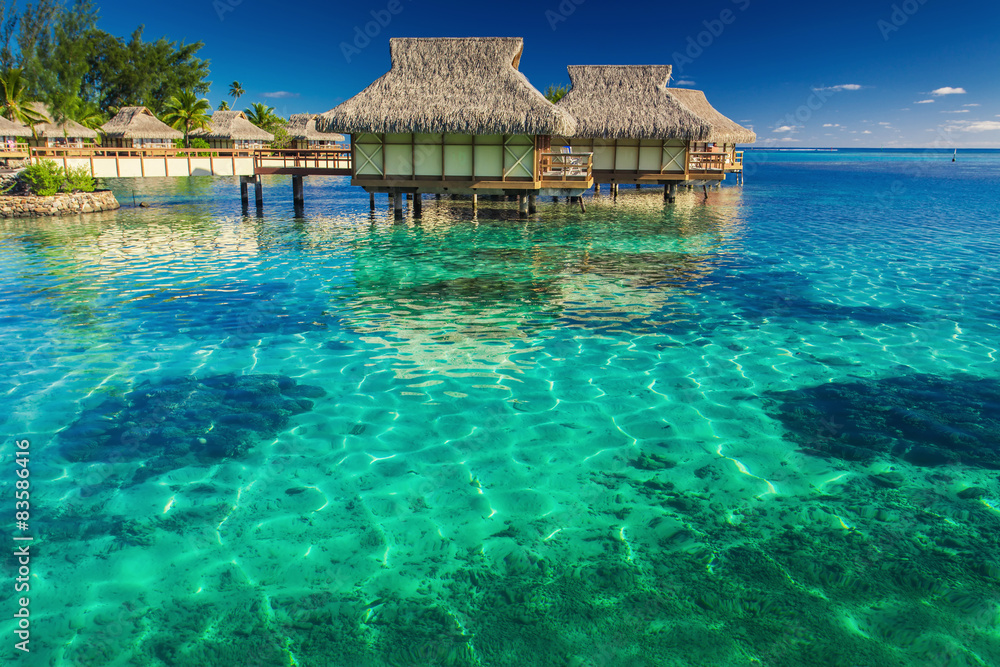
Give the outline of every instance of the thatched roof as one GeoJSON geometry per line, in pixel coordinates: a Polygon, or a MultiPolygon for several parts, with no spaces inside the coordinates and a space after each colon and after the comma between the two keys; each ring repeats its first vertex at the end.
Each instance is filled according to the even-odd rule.
{"type": "Polygon", "coordinates": [[[709,124],[688,110],[667,88],[672,68],[668,65],[646,66],[570,66],[568,69],[573,88],[557,104],[577,119],[576,137],[611,139],[663,139],[704,140],[711,130],[709,124]]]}
{"type": "Polygon", "coordinates": [[[740,125],[718,112],[708,101],[703,91],[687,89],[670,88],[670,93],[677,97],[686,108],[710,124],[712,129],[706,140],[711,142],[722,143],[754,143],[757,135],[752,131],[740,125]]]}
{"type": "Polygon", "coordinates": [[[270,141],[274,140],[274,135],[250,123],[243,111],[229,110],[227,111],[216,111],[212,114],[209,126],[205,129],[192,132],[191,135],[207,139],[249,140],[270,141]]]}
{"type": "Polygon", "coordinates": [[[347,140],[344,135],[336,133],[327,133],[318,131],[316,127],[317,114],[291,114],[286,130],[292,139],[314,141],[332,141],[339,142],[347,140]]]}
{"type": "Polygon", "coordinates": [[[172,128],[155,117],[151,111],[144,106],[137,107],[124,107],[117,114],[100,128],[108,138],[125,139],[166,139],[171,140],[183,137],[183,133],[172,128]]]}
{"type": "Polygon", "coordinates": [[[32,136],[32,132],[30,128],[0,116],[0,136],[11,137],[28,137],[32,136]]]}
{"type": "Polygon", "coordinates": [[[523,44],[521,38],[392,38],[390,42],[392,69],[360,93],[317,119],[318,130],[351,133],[455,133],[459,134],[568,135],[576,129],[572,116],[548,101],[518,70],[523,44]]]}
{"type": "Polygon", "coordinates": [[[35,134],[40,138],[55,139],[66,137],[71,138],[88,138],[95,139],[99,136],[96,131],[88,128],[72,120],[67,120],[63,123],[55,123],[46,105],[40,102],[33,102],[29,105],[38,113],[44,117],[46,121],[34,125],[35,134]]]}

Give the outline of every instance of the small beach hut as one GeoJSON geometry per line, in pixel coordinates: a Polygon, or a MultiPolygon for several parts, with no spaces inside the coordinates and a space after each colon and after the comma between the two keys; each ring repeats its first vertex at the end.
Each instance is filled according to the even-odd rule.
{"type": "Polygon", "coordinates": [[[742,171],[742,151],[736,151],[737,144],[748,144],[756,142],[756,134],[720,113],[709,103],[704,92],[692,89],[671,88],[667,89],[690,111],[709,124],[711,130],[703,142],[696,142],[693,148],[694,154],[722,152],[725,156],[725,171],[730,172],[742,171]]]}
{"type": "MultiPolygon", "coordinates": [[[[557,104],[577,119],[575,134],[558,137],[556,141],[577,151],[593,151],[595,183],[653,184],[687,180],[692,177],[690,151],[701,142],[705,142],[712,129],[709,123],[688,109],[667,88],[672,68],[668,65],[644,65],[640,66],[572,66],[568,68],[572,88],[557,104]]],[[[713,178],[722,179],[721,170],[713,178]]],[[[702,179],[706,174],[699,172],[697,178],[702,179]]]]}
{"type": "Polygon", "coordinates": [[[126,148],[173,148],[175,140],[183,137],[183,133],[172,128],[155,117],[149,109],[143,106],[123,107],[117,114],[101,127],[105,139],[104,144],[111,147],[126,148]]]}
{"type": "Polygon", "coordinates": [[[207,128],[191,132],[189,136],[205,139],[211,148],[220,149],[235,149],[239,150],[263,148],[266,144],[274,139],[274,135],[252,124],[247,118],[244,112],[236,110],[215,111],[207,128]]]}
{"type": "Polygon", "coordinates": [[[353,182],[370,192],[409,193],[424,192],[470,194],[537,194],[543,189],[559,189],[552,194],[578,195],[591,186],[588,155],[573,163],[551,154],[551,135],[571,135],[576,128],[572,115],[550,103],[518,70],[524,44],[521,38],[394,38],[390,40],[391,70],[357,95],[317,118],[316,126],[321,132],[342,132],[351,136],[353,182]]]}
{"type": "Polygon", "coordinates": [[[0,152],[26,152],[28,138],[32,137],[32,132],[30,128],[0,116],[0,152]]]}
{"type": "Polygon", "coordinates": [[[309,149],[332,148],[336,147],[338,143],[346,141],[346,137],[341,134],[319,132],[316,127],[317,114],[309,114],[292,114],[289,119],[287,131],[291,140],[290,148],[297,149],[309,149]]]}
{"type": "Polygon", "coordinates": [[[44,121],[34,125],[34,134],[29,140],[29,145],[35,147],[81,148],[88,142],[95,142],[99,136],[97,132],[69,119],[61,123],[54,122],[53,118],[46,105],[40,102],[32,102],[31,107],[44,118],[44,121]]]}

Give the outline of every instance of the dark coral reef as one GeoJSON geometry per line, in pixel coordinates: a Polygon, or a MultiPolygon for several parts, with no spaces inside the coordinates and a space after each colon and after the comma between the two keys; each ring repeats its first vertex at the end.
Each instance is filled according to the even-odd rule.
{"type": "Polygon", "coordinates": [[[869,381],[834,382],[792,391],[770,393],[770,413],[783,423],[791,440],[810,453],[853,461],[869,461],[881,456],[894,456],[918,466],[934,466],[955,463],[1000,470],[1000,381],[964,374],[947,377],[916,374],[869,381]]]}

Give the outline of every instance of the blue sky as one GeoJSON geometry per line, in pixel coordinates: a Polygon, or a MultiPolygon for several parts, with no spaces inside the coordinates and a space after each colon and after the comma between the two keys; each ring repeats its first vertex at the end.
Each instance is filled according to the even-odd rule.
{"type": "Polygon", "coordinates": [[[526,40],[521,69],[537,88],[568,82],[567,64],[674,64],[674,84],[702,88],[719,111],[757,130],[760,145],[799,146],[1000,147],[1000,4],[994,0],[840,0],[833,2],[726,0],[678,3],[665,1],[624,4],[597,0],[542,0],[538,2],[426,2],[422,0],[363,0],[347,3],[297,2],[291,5],[265,0],[176,0],[170,3],[138,3],[131,0],[95,0],[101,8],[101,28],[125,36],[141,23],[146,25],[146,37],[205,42],[202,56],[211,59],[213,107],[226,96],[229,82],[239,80],[247,92],[239,107],[265,100],[283,114],[325,111],[358,92],[389,68],[388,38],[396,36],[520,36],[526,40]]]}

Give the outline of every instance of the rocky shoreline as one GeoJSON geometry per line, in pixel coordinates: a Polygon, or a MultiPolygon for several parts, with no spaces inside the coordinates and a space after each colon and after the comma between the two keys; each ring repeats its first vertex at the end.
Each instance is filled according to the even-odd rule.
{"type": "Polygon", "coordinates": [[[120,205],[110,190],[102,190],[91,192],[62,193],[50,196],[20,195],[8,195],[0,196],[0,218],[46,217],[72,215],[119,209],[120,205]]]}

